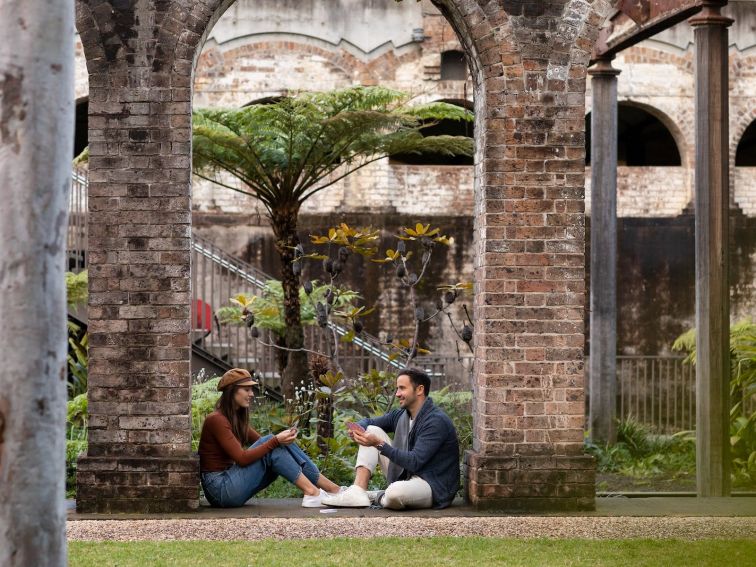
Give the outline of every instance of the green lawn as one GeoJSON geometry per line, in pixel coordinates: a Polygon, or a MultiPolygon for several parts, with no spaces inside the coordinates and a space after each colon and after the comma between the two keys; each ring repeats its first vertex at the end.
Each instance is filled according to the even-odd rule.
{"type": "Polygon", "coordinates": [[[731,565],[739,567],[756,566],[756,540],[709,540],[691,541],[669,540],[567,540],[545,539],[533,540],[471,537],[462,538],[435,537],[401,539],[397,538],[313,540],[217,542],[135,542],[125,543],[69,542],[69,565],[74,566],[197,566],[201,565],[310,567],[315,566],[384,567],[392,562],[402,565],[431,566],[467,566],[482,567],[490,565],[587,566],[709,566],[731,565]]]}

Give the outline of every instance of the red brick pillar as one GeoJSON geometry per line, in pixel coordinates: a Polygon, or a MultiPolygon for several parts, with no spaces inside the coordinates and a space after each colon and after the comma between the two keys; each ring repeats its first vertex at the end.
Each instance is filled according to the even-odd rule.
{"type": "Polygon", "coordinates": [[[197,508],[199,492],[198,461],[191,451],[190,361],[190,257],[191,213],[190,209],[191,61],[177,61],[168,41],[156,41],[151,24],[164,31],[175,25],[156,9],[123,7],[91,12],[80,3],[77,18],[88,61],[90,75],[89,124],[90,156],[89,212],[89,311],[90,357],[88,390],[89,412],[89,452],[78,461],[77,511],[82,512],[162,512],[197,508]]]}
{"type": "Polygon", "coordinates": [[[478,507],[523,510],[593,509],[596,475],[593,459],[583,452],[585,418],[584,369],[585,258],[584,253],[584,106],[586,63],[592,42],[579,34],[596,31],[600,19],[587,5],[573,2],[511,3],[507,15],[487,14],[490,29],[479,23],[474,28],[481,66],[476,87],[476,116],[480,124],[476,184],[476,217],[475,324],[474,435],[473,449],[465,455],[466,492],[471,503],[478,507]]]}

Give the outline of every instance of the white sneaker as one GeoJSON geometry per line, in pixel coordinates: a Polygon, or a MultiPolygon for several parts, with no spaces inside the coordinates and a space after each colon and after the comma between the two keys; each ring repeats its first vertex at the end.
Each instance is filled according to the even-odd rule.
{"type": "Polygon", "coordinates": [[[304,495],[302,501],[301,506],[305,508],[317,508],[322,506],[322,499],[328,495],[323,489],[320,489],[320,493],[316,496],[304,495]]]}
{"type": "Polygon", "coordinates": [[[366,491],[358,486],[354,485],[336,494],[328,494],[322,498],[322,504],[327,506],[348,507],[369,507],[371,503],[366,491]]]}

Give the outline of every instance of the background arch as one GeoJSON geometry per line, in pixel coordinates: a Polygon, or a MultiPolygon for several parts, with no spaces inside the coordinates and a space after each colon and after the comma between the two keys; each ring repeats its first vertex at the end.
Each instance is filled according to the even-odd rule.
{"type": "MultiPolygon", "coordinates": [[[[652,106],[631,101],[619,101],[618,106],[618,166],[684,166],[683,157],[687,155],[682,133],[671,118],[660,110],[652,106]]],[[[586,164],[590,165],[591,126],[590,121],[590,111],[585,117],[586,145],[586,164]]]]}
{"type": "Polygon", "coordinates": [[[735,153],[735,167],[752,167],[756,166],[756,119],[746,127],[739,139],[735,153]]]}

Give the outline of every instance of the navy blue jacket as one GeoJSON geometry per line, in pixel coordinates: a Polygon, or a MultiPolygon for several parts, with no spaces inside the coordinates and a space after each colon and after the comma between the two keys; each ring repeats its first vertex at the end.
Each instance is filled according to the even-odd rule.
{"type": "MultiPolygon", "coordinates": [[[[428,398],[424,403],[417,415],[410,431],[408,442],[408,450],[402,451],[385,443],[380,453],[407,470],[407,479],[416,474],[431,486],[434,508],[445,508],[451,504],[459,488],[460,471],[459,458],[459,446],[456,430],[450,418],[428,398]]],[[[379,427],[388,433],[394,432],[399,419],[406,410],[399,408],[379,417],[361,419],[359,424],[366,428],[370,425],[379,427]]]]}

